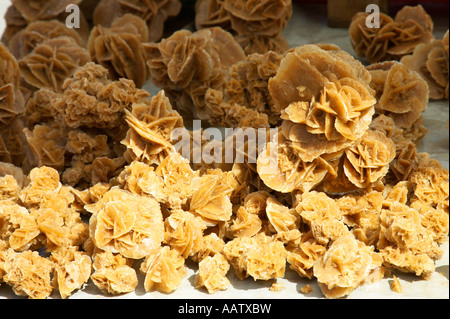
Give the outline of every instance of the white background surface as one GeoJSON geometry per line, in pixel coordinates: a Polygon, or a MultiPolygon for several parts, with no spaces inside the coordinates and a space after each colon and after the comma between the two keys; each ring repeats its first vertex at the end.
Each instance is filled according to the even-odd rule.
{"type": "Polygon", "coordinates": [[[0,34],[3,34],[3,30],[4,30],[6,23],[5,25],[4,15],[8,6],[10,5],[10,0],[0,0],[0,34]]]}
{"type": "MultiPolygon", "coordinates": [[[[237,280],[231,268],[228,277],[232,283],[228,290],[209,295],[205,290],[198,290],[194,288],[194,284],[197,268],[194,263],[188,263],[188,273],[181,285],[174,293],[168,295],[156,292],[146,293],[143,287],[143,275],[138,271],[140,263],[134,263],[138,274],[139,284],[135,292],[123,296],[107,298],[131,298],[154,299],[168,298],[187,299],[205,299],[209,298],[226,299],[284,299],[323,298],[320,290],[315,281],[301,278],[294,272],[287,269],[285,278],[276,280],[285,287],[279,292],[268,291],[274,281],[255,281],[250,278],[243,281],[237,280]],[[313,290],[309,295],[303,295],[299,289],[309,283],[313,290]]],[[[352,299],[368,298],[372,299],[383,298],[395,299],[402,298],[422,298],[449,299],[449,253],[448,244],[444,244],[445,254],[436,264],[436,271],[430,280],[426,281],[409,274],[403,274],[395,270],[394,274],[398,277],[403,288],[403,293],[399,294],[391,291],[390,286],[392,278],[386,278],[377,283],[360,287],[347,298],[352,299]]],[[[284,33],[291,47],[309,43],[334,43],[350,53],[354,53],[349,41],[347,30],[343,29],[331,29],[327,27],[326,12],[326,7],[305,7],[301,8],[297,5],[294,10],[294,14],[284,33]]],[[[439,160],[445,167],[449,169],[449,139],[446,127],[449,116],[448,100],[438,102],[431,102],[425,114],[425,124],[430,131],[423,141],[420,151],[430,152],[431,156],[439,160]]],[[[83,290],[71,295],[71,299],[84,298],[106,298],[89,280],[83,290]]],[[[0,0],[0,35],[2,34],[5,26],[3,16],[10,2],[9,0],[0,0]]],[[[0,289],[0,298],[17,298],[7,284],[1,284],[0,289]]],[[[435,26],[435,36],[441,38],[448,27],[448,17],[445,22],[435,26]]],[[[60,298],[56,291],[51,297],[60,298]]],[[[151,91],[155,89],[150,85],[146,87],[151,91]]]]}

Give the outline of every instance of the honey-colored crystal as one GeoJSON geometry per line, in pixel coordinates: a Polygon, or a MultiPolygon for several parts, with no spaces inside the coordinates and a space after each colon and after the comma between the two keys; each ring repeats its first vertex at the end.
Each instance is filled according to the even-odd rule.
{"type": "Polygon", "coordinates": [[[132,162],[130,166],[126,167],[119,176],[119,180],[124,180],[124,187],[133,193],[141,195],[152,196],[160,202],[165,204],[174,209],[180,209],[186,205],[194,192],[193,181],[198,174],[191,169],[188,162],[177,153],[173,153],[160,163],[156,171],[146,164],[136,161],[132,162]]]}
{"type": "Polygon", "coordinates": [[[165,219],[165,226],[164,243],[168,244],[172,249],[177,251],[184,259],[195,254],[203,247],[203,232],[206,227],[202,219],[188,212],[182,211],[171,212],[173,213],[169,217],[165,219]]]}
{"type": "Polygon", "coordinates": [[[410,250],[390,246],[380,251],[380,255],[383,257],[384,262],[397,269],[403,272],[416,274],[416,276],[420,276],[424,279],[429,279],[435,270],[435,266],[434,262],[427,254],[423,253],[416,254],[410,250]]]}
{"type": "Polygon", "coordinates": [[[13,0],[12,3],[19,11],[24,17],[27,21],[46,20],[54,17],[65,11],[66,7],[70,4],[79,4],[82,0],[69,1],[71,0],[62,0],[64,1],[56,0],[51,1],[33,0],[29,1],[21,0],[13,0]]]}
{"type": "Polygon", "coordinates": [[[7,200],[2,200],[0,203],[0,216],[1,234],[0,238],[10,245],[8,246],[18,252],[27,250],[31,247],[37,245],[38,241],[37,236],[41,233],[35,220],[26,209],[11,201],[7,200]]]}
{"type": "Polygon", "coordinates": [[[27,143],[24,131],[25,126],[21,116],[17,116],[12,119],[7,126],[0,125],[0,157],[1,161],[13,164],[14,165],[20,167],[28,171],[32,169],[32,166],[29,161],[27,157],[30,153],[30,149],[27,143]]]}
{"type": "Polygon", "coordinates": [[[6,175],[2,177],[0,177],[0,199],[1,201],[6,200],[17,201],[21,187],[18,183],[14,176],[10,175],[6,175]]]}
{"type": "Polygon", "coordinates": [[[230,284],[230,282],[225,275],[228,273],[230,266],[225,256],[221,254],[217,254],[212,257],[208,256],[199,263],[199,272],[196,278],[195,283],[195,287],[198,288],[204,287],[207,289],[208,293],[213,294],[219,290],[226,290],[230,284]]]}
{"type": "Polygon", "coordinates": [[[286,232],[290,230],[299,229],[300,218],[295,209],[291,209],[279,203],[278,201],[271,197],[267,198],[266,214],[270,223],[271,227],[278,233],[286,232]]]}
{"type": "Polygon", "coordinates": [[[16,181],[19,188],[21,189],[24,185],[26,181],[26,176],[22,168],[16,166],[10,163],[0,162],[0,176],[4,177],[8,175],[9,175],[13,176],[16,181]]]}
{"type": "Polygon", "coordinates": [[[437,253],[437,247],[433,241],[432,237],[427,233],[428,231],[420,224],[421,216],[416,210],[405,207],[405,205],[400,203],[392,202],[390,205],[389,209],[383,209],[380,216],[381,222],[381,232],[378,246],[381,250],[386,246],[392,245],[401,248],[409,249],[415,252],[422,253],[426,253],[433,255],[437,253]]]}
{"type": "Polygon", "coordinates": [[[440,207],[434,208],[421,201],[416,201],[411,204],[412,208],[416,209],[419,213],[421,217],[420,221],[422,226],[426,229],[430,231],[429,235],[432,236],[433,240],[440,244],[446,240],[446,236],[449,232],[449,221],[448,216],[446,211],[440,207]]]}
{"type": "Polygon", "coordinates": [[[0,121],[0,130],[12,124],[13,120],[16,119],[24,113],[25,109],[25,100],[23,95],[20,90],[20,72],[17,60],[15,58],[7,47],[0,43],[0,121]]]}
{"type": "Polygon", "coordinates": [[[190,258],[195,261],[199,262],[210,255],[212,257],[218,254],[222,253],[225,243],[223,239],[219,238],[217,234],[216,233],[212,233],[203,237],[203,244],[199,251],[194,255],[190,258]]]}
{"type": "Polygon", "coordinates": [[[127,14],[114,20],[110,28],[106,28],[100,25],[94,27],[90,34],[88,45],[88,49],[93,61],[103,66],[109,70],[109,75],[112,80],[117,80],[120,78],[132,79],[138,88],[142,87],[147,78],[145,54],[144,49],[141,43],[147,41],[148,35],[148,30],[144,20],[137,16],[130,14],[127,14]]]}
{"type": "Polygon", "coordinates": [[[20,70],[17,61],[8,48],[2,43],[0,43],[0,62],[1,60],[0,69],[1,73],[0,80],[0,86],[2,86],[9,83],[13,84],[18,88],[20,81],[20,70]]]}
{"type": "Polygon", "coordinates": [[[22,15],[18,9],[14,5],[10,5],[6,10],[4,18],[6,23],[5,29],[1,38],[2,43],[7,45],[11,38],[18,32],[26,27],[28,23],[26,19],[22,15]]]}
{"type": "Polygon", "coordinates": [[[191,117],[193,113],[197,118],[208,120],[209,116],[205,109],[205,94],[208,89],[222,89],[225,83],[225,78],[230,67],[237,62],[245,59],[245,53],[230,33],[218,27],[199,30],[193,33],[187,30],[180,30],[158,43],[153,43],[146,45],[147,59],[147,64],[149,68],[152,82],[160,88],[164,89],[171,98],[174,107],[181,113],[191,117]]]}
{"type": "Polygon", "coordinates": [[[349,33],[352,46],[358,56],[367,58],[372,63],[374,63],[385,59],[386,52],[390,39],[395,35],[390,32],[393,23],[393,19],[384,13],[380,13],[380,28],[367,28],[366,21],[369,14],[360,12],[355,15],[352,19],[352,21],[349,27],[349,33]]]}
{"type": "Polygon", "coordinates": [[[176,250],[172,250],[168,245],[163,247],[160,247],[146,256],[145,261],[141,264],[140,271],[145,274],[145,279],[144,286],[146,291],[148,292],[156,290],[165,293],[171,293],[180,285],[187,272],[184,258],[181,257],[176,250]]]}
{"type": "Polygon", "coordinates": [[[165,95],[164,91],[161,91],[149,101],[134,104],[131,112],[127,109],[125,119],[129,127],[128,131],[125,138],[122,142],[128,149],[126,155],[132,160],[138,160],[147,164],[159,164],[167,157],[176,151],[171,143],[172,135],[175,129],[183,127],[183,119],[178,112],[172,109],[172,106],[169,100],[165,95]]]}
{"type": "Polygon", "coordinates": [[[231,29],[231,21],[230,17],[228,13],[224,8],[225,0],[200,0],[196,2],[195,9],[195,25],[198,30],[201,29],[211,27],[218,26],[225,30],[230,31],[231,29]]]}
{"type": "Polygon", "coordinates": [[[238,278],[242,280],[250,276],[257,280],[266,280],[278,278],[284,276],[286,263],[286,251],[283,244],[261,233],[253,237],[243,237],[234,239],[226,244],[223,251],[229,262],[233,267],[238,278]]]}
{"type": "Polygon", "coordinates": [[[448,98],[449,74],[449,64],[448,43],[446,47],[443,40],[439,39],[436,39],[430,42],[418,45],[414,50],[411,55],[403,57],[401,61],[407,68],[420,74],[424,80],[428,83],[430,99],[437,100],[448,98]]]}
{"type": "Polygon", "coordinates": [[[281,33],[286,26],[292,15],[292,0],[280,1],[264,1],[260,3],[256,3],[252,1],[241,2],[232,0],[202,0],[196,2],[195,11],[195,24],[197,29],[201,29],[211,27],[219,27],[236,35],[236,39],[248,55],[255,53],[265,54],[268,51],[275,51],[281,54],[290,48],[281,33]]]}
{"type": "Polygon", "coordinates": [[[393,280],[391,284],[391,290],[397,293],[403,293],[403,290],[400,282],[398,278],[394,275],[393,278],[393,280]]]}
{"type": "Polygon", "coordinates": [[[125,124],[123,120],[125,114],[125,110],[131,110],[133,103],[138,103],[146,99],[149,95],[146,91],[137,89],[135,85],[131,80],[123,79],[113,82],[108,77],[108,70],[97,64],[90,62],[76,71],[71,78],[64,82],[63,88],[64,92],[62,97],[56,100],[53,106],[57,117],[64,124],[72,128],[76,128],[83,126],[107,129],[116,129],[118,135],[125,130],[125,124]]]}
{"type": "Polygon", "coordinates": [[[352,183],[360,188],[364,188],[371,184],[375,183],[380,179],[385,176],[389,169],[389,165],[396,156],[396,151],[395,146],[391,139],[387,138],[382,134],[377,132],[369,131],[363,136],[361,141],[356,145],[350,148],[345,151],[344,170],[346,176],[352,183]]]}
{"type": "Polygon", "coordinates": [[[102,197],[92,208],[93,214],[90,220],[90,235],[97,247],[110,252],[116,253],[120,252],[124,257],[136,259],[140,259],[144,257],[151,251],[159,247],[163,239],[164,234],[163,223],[160,205],[157,201],[150,197],[136,195],[124,190],[113,188],[102,197]]]}
{"type": "Polygon", "coordinates": [[[72,248],[65,250],[60,250],[53,252],[50,258],[54,264],[54,274],[53,281],[56,288],[63,299],[68,298],[75,290],[80,289],[90,279],[92,265],[91,258],[86,253],[78,251],[72,248]]]}
{"type": "Polygon", "coordinates": [[[407,207],[406,205],[394,202],[389,202],[389,209],[383,209],[380,218],[381,222],[380,239],[377,246],[385,262],[398,269],[405,272],[411,272],[428,279],[434,270],[434,260],[441,258],[443,252],[434,240],[430,230],[425,228],[421,224],[421,216],[415,209],[407,207]]]}
{"type": "Polygon", "coordinates": [[[326,245],[349,233],[348,229],[341,219],[341,213],[339,208],[335,201],[329,197],[324,193],[313,191],[313,192],[301,194],[301,200],[297,206],[296,209],[302,218],[303,221],[309,225],[313,236],[319,244],[326,245]]]}
{"type": "Polygon", "coordinates": [[[53,119],[52,108],[52,101],[57,97],[57,93],[50,89],[43,88],[36,91],[33,94],[28,100],[25,105],[26,109],[25,111],[26,117],[26,127],[31,130],[36,125],[47,122],[51,121],[53,119]]]}
{"type": "Polygon", "coordinates": [[[441,163],[431,157],[426,153],[419,153],[416,158],[416,167],[411,173],[408,180],[413,184],[413,195],[410,202],[420,201],[432,207],[437,208],[445,209],[448,214],[449,188],[449,173],[448,169],[444,168],[441,163]]]}
{"type": "Polygon", "coordinates": [[[278,124],[280,114],[274,108],[274,102],[268,90],[269,79],[276,75],[282,56],[272,51],[268,51],[263,54],[252,54],[247,56],[246,60],[238,62],[231,67],[224,90],[223,96],[223,100],[231,104],[238,104],[267,115],[271,124],[278,124]]]}
{"type": "Polygon", "coordinates": [[[20,59],[32,52],[35,47],[46,40],[64,36],[72,37],[78,45],[84,47],[84,41],[80,35],[73,29],[67,28],[65,24],[57,20],[52,20],[46,21],[42,20],[38,20],[27,25],[27,27],[14,35],[10,40],[8,46],[16,58],[20,59]]]}
{"type": "Polygon", "coordinates": [[[369,84],[371,76],[363,66],[343,51],[326,51],[314,45],[304,45],[287,54],[283,59],[275,77],[269,79],[269,91],[275,103],[275,110],[280,110],[283,121],[283,135],[292,142],[299,151],[299,156],[305,161],[311,161],[323,154],[335,153],[355,143],[365,132],[370,124],[374,111],[375,98],[369,84]]]}
{"type": "Polygon", "coordinates": [[[19,196],[22,203],[28,208],[39,208],[40,204],[47,194],[52,194],[56,193],[61,190],[62,186],[60,180],[58,171],[50,167],[42,166],[44,167],[35,168],[30,172],[28,176],[29,184],[22,189],[19,196]]]}
{"type": "Polygon", "coordinates": [[[7,84],[0,87],[0,125],[3,126],[9,125],[12,121],[14,119],[23,114],[25,110],[24,100],[22,95],[18,89],[12,84],[7,84]]]}
{"type": "Polygon", "coordinates": [[[419,44],[430,42],[433,38],[433,21],[421,5],[413,7],[409,6],[404,6],[396,15],[394,20],[384,13],[380,13],[380,26],[376,28],[371,28],[366,22],[369,17],[369,13],[360,12],[355,15],[349,28],[349,32],[352,46],[356,52],[361,58],[366,58],[371,63],[392,60],[399,60],[404,56],[410,55],[419,44]]]}
{"type": "Polygon", "coordinates": [[[22,166],[23,162],[27,160],[25,154],[28,151],[25,137],[23,131],[24,128],[25,98],[21,91],[21,78],[19,66],[17,61],[8,48],[4,44],[0,43],[0,161],[11,163],[18,166],[22,166]]]}
{"type": "Polygon", "coordinates": [[[80,46],[73,38],[65,36],[46,40],[37,46],[27,55],[18,61],[22,76],[27,84],[36,89],[45,88],[50,88],[58,92],[62,91],[64,80],[70,77],[79,67],[84,65],[91,60],[88,51],[80,46]]]}
{"type": "Polygon", "coordinates": [[[257,159],[257,168],[258,174],[264,184],[272,189],[283,193],[287,193],[297,189],[304,191],[310,191],[322,181],[328,173],[335,175],[336,156],[331,154],[330,158],[324,157],[320,157],[308,162],[301,159],[296,148],[281,136],[278,143],[272,142],[267,143],[257,159]]]}
{"type": "Polygon", "coordinates": [[[262,228],[262,221],[258,215],[250,213],[244,206],[240,206],[236,213],[236,218],[233,219],[233,223],[230,227],[230,229],[233,233],[234,236],[239,237],[246,237],[244,236],[250,237],[256,235],[262,228]]]}
{"type": "Polygon", "coordinates": [[[287,24],[291,17],[292,13],[292,2],[289,0],[275,1],[277,0],[267,0],[259,2],[249,1],[225,0],[224,3],[224,9],[229,13],[231,21],[232,29],[239,34],[247,34],[267,36],[278,36],[287,24]]]}
{"type": "Polygon", "coordinates": [[[318,243],[316,239],[313,236],[311,232],[307,232],[309,233],[303,235],[299,244],[297,245],[288,245],[286,249],[287,249],[287,261],[289,264],[289,268],[297,272],[301,277],[305,277],[309,279],[312,279],[314,275],[313,272],[313,268],[314,264],[320,257],[324,255],[326,251],[326,247],[318,243]]]}
{"type": "Polygon", "coordinates": [[[289,45],[286,39],[281,34],[276,37],[268,36],[259,36],[243,34],[244,35],[237,35],[236,38],[237,42],[241,45],[247,55],[256,54],[264,54],[269,51],[275,52],[279,54],[283,54],[290,49],[289,45]]]}
{"type": "Polygon", "coordinates": [[[230,220],[232,213],[232,204],[230,198],[230,196],[233,190],[228,184],[222,182],[226,174],[224,173],[219,175],[211,174],[206,174],[194,181],[194,187],[195,191],[193,193],[190,205],[190,211],[199,215],[205,219],[213,222],[230,220]]]}
{"type": "Polygon", "coordinates": [[[3,281],[12,287],[15,294],[19,296],[24,296],[30,299],[44,299],[50,296],[53,290],[51,279],[51,275],[53,268],[53,264],[49,259],[39,256],[38,251],[27,250],[27,251],[16,253],[10,253],[3,266],[5,274],[3,277],[3,281]]]}
{"type": "Polygon", "coordinates": [[[376,191],[372,191],[360,196],[354,196],[348,195],[337,200],[337,203],[339,207],[344,214],[343,218],[345,223],[352,228],[351,232],[354,234],[355,238],[369,246],[372,245],[376,245],[379,239],[380,231],[380,218],[379,218],[384,200],[383,194],[376,191]]]}
{"type": "MultiPolygon", "coordinates": [[[[169,180],[166,184],[163,177],[156,173],[152,167],[140,162],[135,161],[123,171],[119,177],[120,180],[124,180],[125,184],[125,188],[136,194],[152,196],[159,201],[168,205],[172,208],[180,208],[185,204],[192,194],[193,189],[180,189],[179,192],[171,188],[173,186],[169,180]]],[[[184,186],[189,187],[191,180],[185,181],[184,186]]],[[[177,157],[178,154],[174,153],[172,158],[177,157]]],[[[166,159],[169,161],[170,157],[166,159]]]]}
{"type": "Polygon", "coordinates": [[[101,0],[93,13],[93,21],[95,25],[101,25],[108,28],[116,18],[128,14],[136,15],[145,21],[148,29],[148,39],[145,41],[152,42],[159,41],[163,35],[164,29],[164,24],[168,18],[177,16],[181,10],[181,2],[178,0],[155,0],[150,2],[146,1],[144,2],[137,0],[101,0]]]}
{"type": "Polygon", "coordinates": [[[138,286],[138,281],[136,271],[132,268],[132,264],[131,260],[125,258],[119,254],[114,255],[112,252],[97,252],[93,259],[93,265],[94,271],[90,278],[91,278],[94,284],[105,294],[117,295],[132,292],[138,286]]]}
{"type": "Polygon", "coordinates": [[[372,276],[380,280],[383,276],[382,265],[383,259],[375,252],[373,247],[367,246],[361,242],[355,239],[353,235],[349,234],[341,237],[332,243],[325,254],[314,263],[314,274],[317,278],[319,286],[326,298],[341,298],[350,294],[353,290],[362,285],[372,276]]]}
{"type": "Polygon", "coordinates": [[[401,63],[392,63],[388,70],[381,70],[385,78],[383,88],[377,92],[379,99],[376,108],[377,114],[384,114],[393,118],[396,126],[402,129],[409,129],[419,118],[426,109],[428,105],[428,86],[425,80],[420,77],[416,72],[411,71],[401,63]]]}
{"type": "Polygon", "coordinates": [[[31,159],[31,162],[37,166],[48,166],[59,170],[64,168],[65,162],[65,147],[66,141],[63,129],[59,128],[53,128],[47,125],[35,125],[32,130],[26,129],[24,131],[29,146],[35,158],[31,159]]]}

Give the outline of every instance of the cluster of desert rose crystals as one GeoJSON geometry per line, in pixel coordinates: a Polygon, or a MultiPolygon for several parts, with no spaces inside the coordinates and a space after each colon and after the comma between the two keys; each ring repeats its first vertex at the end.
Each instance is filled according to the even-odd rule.
{"type": "MultiPolygon", "coordinates": [[[[230,288],[231,270],[239,280],[273,281],[272,290],[284,289],[275,280],[284,277],[288,267],[304,278],[316,280],[325,298],[343,298],[360,286],[376,282],[396,270],[428,279],[435,272],[435,262],[444,255],[440,246],[449,236],[449,174],[439,161],[419,151],[420,142],[427,132],[423,116],[430,99],[448,97],[448,34],[441,40],[430,39],[432,22],[420,7],[405,7],[394,21],[387,17],[384,32],[390,35],[388,49],[357,47],[375,62],[366,66],[333,44],[309,44],[288,49],[280,35],[292,15],[292,1],[197,0],[195,30],[179,30],[164,37],[164,20],[179,15],[182,4],[177,0],[100,0],[92,8],[81,0],[83,27],[78,30],[67,29],[63,23],[67,1],[13,0],[6,16],[7,28],[0,44],[0,284],[10,286],[16,295],[40,299],[58,294],[66,299],[89,283],[106,295],[127,294],[142,284],[146,292],[172,293],[187,279],[187,260],[199,264],[193,287],[212,294],[230,288]],[[232,127],[235,133],[217,141],[206,137],[212,126],[232,127]],[[148,79],[161,90],[153,96],[141,88],[148,79]],[[240,133],[257,129],[259,140],[241,138],[240,133]],[[187,130],[191,119],[201,120],[207,127],[187,130]],[[188,144],[190,152],[182,154],[178,146],[188,144]],[[45,2],[47,10],[35,11],[45,2]],[[426,41],[412,50],[410,45],[426,41]]],[[[379,34],[369,34],[356,15],[350,34],[361,45],[378,44],[379,34]]]]}

